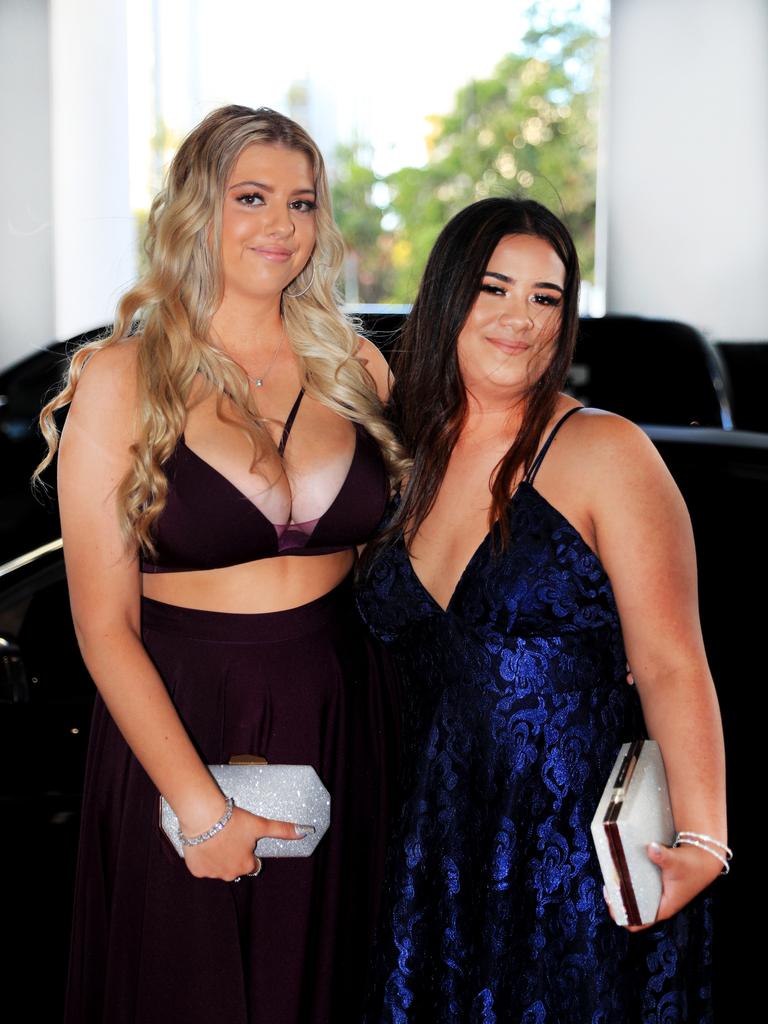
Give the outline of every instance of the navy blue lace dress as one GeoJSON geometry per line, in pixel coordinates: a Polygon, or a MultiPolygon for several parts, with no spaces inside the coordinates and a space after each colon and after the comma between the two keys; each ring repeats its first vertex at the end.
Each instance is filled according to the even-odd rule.
{"type": "Polygon", "coordinates": [[[710,921],[708,901],[700,898],[670,921],[633,935],[609,920],[588,825],[621,742],[644,735],[636,689],[627,685],[623,642],[611,585],[598,559],[567,520],[533,488],[533,477],[553,435],[508,506],[512,540],[504,554],[495,554],[490,534],[472,555],[445,612],[418,581],[401,541],[383,552],[360,585],[358,605],[371,630],[389,645],[400,671],[404,703],[404,803],[394,833],[367,1020],[372,1024],[615,1024],[711,1020],[709,983],[710,921]]]}

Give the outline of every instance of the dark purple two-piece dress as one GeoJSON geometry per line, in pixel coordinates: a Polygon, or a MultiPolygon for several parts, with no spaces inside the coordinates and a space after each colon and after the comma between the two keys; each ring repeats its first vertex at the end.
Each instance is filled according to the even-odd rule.
{"type": "MultiPolygon", "coordinates": [[[[386,840],[390,743],[394,720],[390,678],[380,652],[357,618],[349,579],[328,594],[296,609],[262,614],[237,614],[194,610],[143,599],[142,638],[204,763],[225,763],[235,754],[258,754],[272,763],[312,764],[332,796],[332,825],[312,857],[266,860],[261,876],[236,883],[194,878],[158,828],[158,792],[123,740],[100,698],[96,702],[86,779],[67,1010],[68,1024],[220,1024],[334,1024],[355,1017],[362,998],[386,840]]],[[[157,529],[157,557],[142,569],[157,572],[216,568],[284,554],[325,554],[365,543],[379,522],[387,499],[387,477],[378,447],[362,428],[357,426],[354,456],[342,489],[318,521],[277,529],[233,484],[188,448],[182,438],[166,467],[170,492],[157,529]]],[[[282,452],[301,399],[300,394],[283,434],[282,452]]]]}

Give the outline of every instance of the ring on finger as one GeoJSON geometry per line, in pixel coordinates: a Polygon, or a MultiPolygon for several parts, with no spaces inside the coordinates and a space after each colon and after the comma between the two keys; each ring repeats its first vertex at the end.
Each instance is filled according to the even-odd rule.
{"type": "Polygon", "coordinates": [[[248,873],[247,877],[255,878],[261,873],[262,867],[262,861],[256,857],[256,866],[253,872],[248,873]]]}

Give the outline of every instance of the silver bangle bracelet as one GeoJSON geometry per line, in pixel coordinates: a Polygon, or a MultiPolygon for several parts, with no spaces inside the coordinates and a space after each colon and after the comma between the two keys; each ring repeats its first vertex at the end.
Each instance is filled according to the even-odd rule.
{"type": "Polygon", "coordinates": [[[683,845],[689,845],[703,850],[718,860],[724,866],[720,874],[727,875],[730,870],[730,865],[725,855],[705,843],[693,838],[687,838],[691,833],[678,833],[672,847],[677,848],[683,845]]]}
{"type": "Polygon", "coordinates": [[[721,850],[726,859],[730,861],[733,855],[730,847],[718,840],[708,835],[692,831],[684,830],[677,833],[677,838],[684,838],[695,839],[715,847],[721,850]]]}
{"type": "Polygon", "coordinates": [[[235,804],[233,797],[226,797],[226,808],[224,814],[206,831],[196,836],[190,837],[185,836],[179,827],[178,834],[179,840],[183,846],[196,846],[201,844],[212,838],[224,828],[231,818],[235,804]]]}

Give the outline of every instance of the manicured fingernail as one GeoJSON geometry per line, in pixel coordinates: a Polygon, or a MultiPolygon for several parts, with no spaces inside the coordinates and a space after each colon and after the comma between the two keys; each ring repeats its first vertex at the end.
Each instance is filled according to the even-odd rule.
{"type": "Polygon", "coordinates": [[[649,844],[649,848],[655,855],[661,854],[661,847],[659,843],[654,841],[649,844]]]}
{"type": "Polygon", "coordinates": [[[311,825],[296,824],[294,827],[297,834],[302,837],[315,834],[315,827],[311,825]]]}

